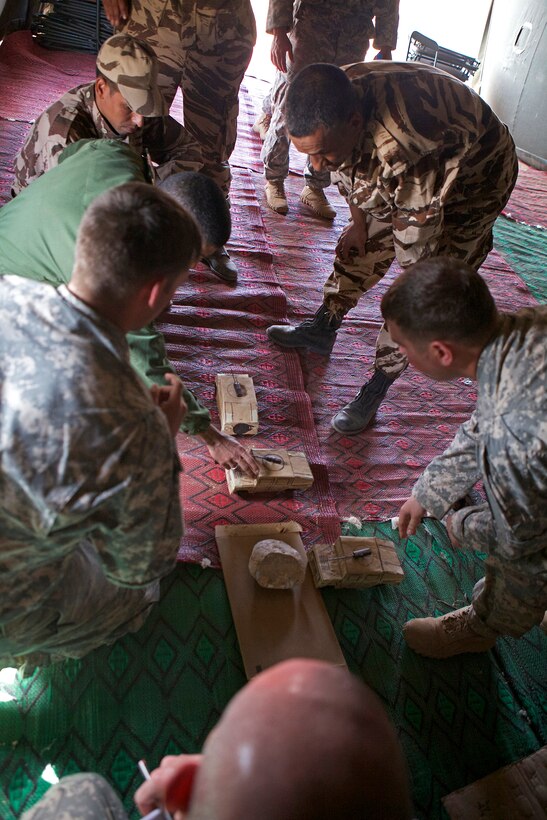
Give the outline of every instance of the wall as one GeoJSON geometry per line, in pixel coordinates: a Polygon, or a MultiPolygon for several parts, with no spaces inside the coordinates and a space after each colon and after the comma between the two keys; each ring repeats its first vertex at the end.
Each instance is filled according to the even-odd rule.
{"type": "Polygon", "coordinates": [[[481,95],[492,107],[495,112],[509,127],[517,145],[519,156],[536,167],[547,169],[547,7],[545,0],[495,0],[485,55],[481,89],[481,95]]]}

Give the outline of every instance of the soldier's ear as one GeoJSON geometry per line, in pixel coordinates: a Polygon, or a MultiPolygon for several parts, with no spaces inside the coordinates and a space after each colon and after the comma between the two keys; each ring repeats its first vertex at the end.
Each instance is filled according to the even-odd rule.
{"type": "Polygon", "coordinates": [[[429,351],[439,365],[445,367],[449,367],[453,364],[454,358],[454,352],[452,347],[449,343],[437,340],[435,340],[429,343],[429,351]]]}
{"type": "Polygon", "coordinates": [[[97,77],[95,81],[95,94],[96,100],[101,100],[105,98],[108,87],[106,82],[103,77],[97,77]]]}

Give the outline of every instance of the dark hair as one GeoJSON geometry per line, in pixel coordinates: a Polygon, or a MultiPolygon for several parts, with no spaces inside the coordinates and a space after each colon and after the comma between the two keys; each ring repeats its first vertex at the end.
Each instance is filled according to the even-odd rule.
{"type": "Polygon", "coordinates": [[[333,65],[324,63],[318,63],[307,66],[298,73],[288,88],[285,104],[285,116],[288,133],[295,137],[304,137],[314,133],[322,126],[328,129],[347,122],[356,108],[356,97],[351,82],[343,70],[333,65]]]}
{"type": "Polygon", "coordinates": [[[193,217],[181,208],[171,196],[146,183],[130,182],[111,188],[96,198],[86,211],[80,224],[76,243],[74,273],[83,279],[92,292],[119,302],[141,285],[157,277],[176,278],[198,259],[201,251],[201,234],[193,217]]]}
{"type": "Polygon", "coordinates": [[[159,183],[159,187],[168,193],[189,213],[193,216],[199,226],[205,244],[211,245],[217,248],[223,246],[228,241],[231,231],[231,220],[229,207],[225,196],[216,182],[202,173],[194,172],[182,172],[168,177],[159,183]]]}
{"type": "Polygon", "coordinates": [[[451,257],[436,257],[421,261],[406,269],[389,288],[382,298],[381,309],[384,319],[394,321],[404,334],[412,340],[431,340],[435,338],[472,344],[483,344],[491,335],[498,319],[498,312],[492,296],[483,278],[466,263],[451,257]]]}
{"type": "Polygon", "coordinates": [[[100,78],[105,82],[111,94],[117,93],[119,89],[116,83],[110,79],[104,76],[98,68],[96,68],[96,79],[100,78]]]}

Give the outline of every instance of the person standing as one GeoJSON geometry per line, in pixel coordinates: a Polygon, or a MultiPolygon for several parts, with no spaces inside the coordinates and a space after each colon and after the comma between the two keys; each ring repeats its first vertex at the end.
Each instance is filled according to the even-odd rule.
{"type": "MultiPolygon", "coordinates": [[[[290,141],[286,132],[283,106],[288,85],[300,70],[311,63],[324,62],[340,66],[365,59],[371,37],[378,52],[375,59],[390,59],[397,42],[399,0],[281,0],[270,0],[266,25],[266,32],[273,35],[271,58],[277,72],[272,90],[265,103],[265,109],[253,127],[260,133],[264,127],[264,143],[261,154],[266,178],[265,192],[268,206],[277,213],[287,214],[288,206],[284,183],[289,171],[289,155],[290,141]]],[[[327,219],[333,219],[337,213],[325,197],[324,189],[331,183],[329,170],[316,171],[308,160],[305,171],[305,184],[299,199],[318,216],[327,219]]]]}
{"type": "MultiPolygon", "coordinates": [[[[213,178],[228,198],[231,180],[229,160],[236,143],[239,89],[256,41],[256,24],[250,0],[133,0],[103,0],[104,11],[112,25],[148,44],[159,61],[158,84],[169,107],[179,87],[182,91],[185,127],[200,147],[203,158],[203,171],[213,178]]],[[[231,285],[237,282],[237,268],[223,246],[204,260],[217,276],[231,285]]]]}

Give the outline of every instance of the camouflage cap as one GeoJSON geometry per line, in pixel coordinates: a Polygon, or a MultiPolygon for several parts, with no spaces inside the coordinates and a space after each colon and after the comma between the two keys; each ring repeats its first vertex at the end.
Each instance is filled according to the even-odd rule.
{"type": "Polygon", "coordinates": [[[166,103],[157,84],[158,65],[155,55],[147,45],[127,34],[116,34],[104,42],[97,56],[97,68],[104,77],[116,84],[120,92],[132,111],[145,117],[166,116],[169,112],[169,107],[166,103]]]}

